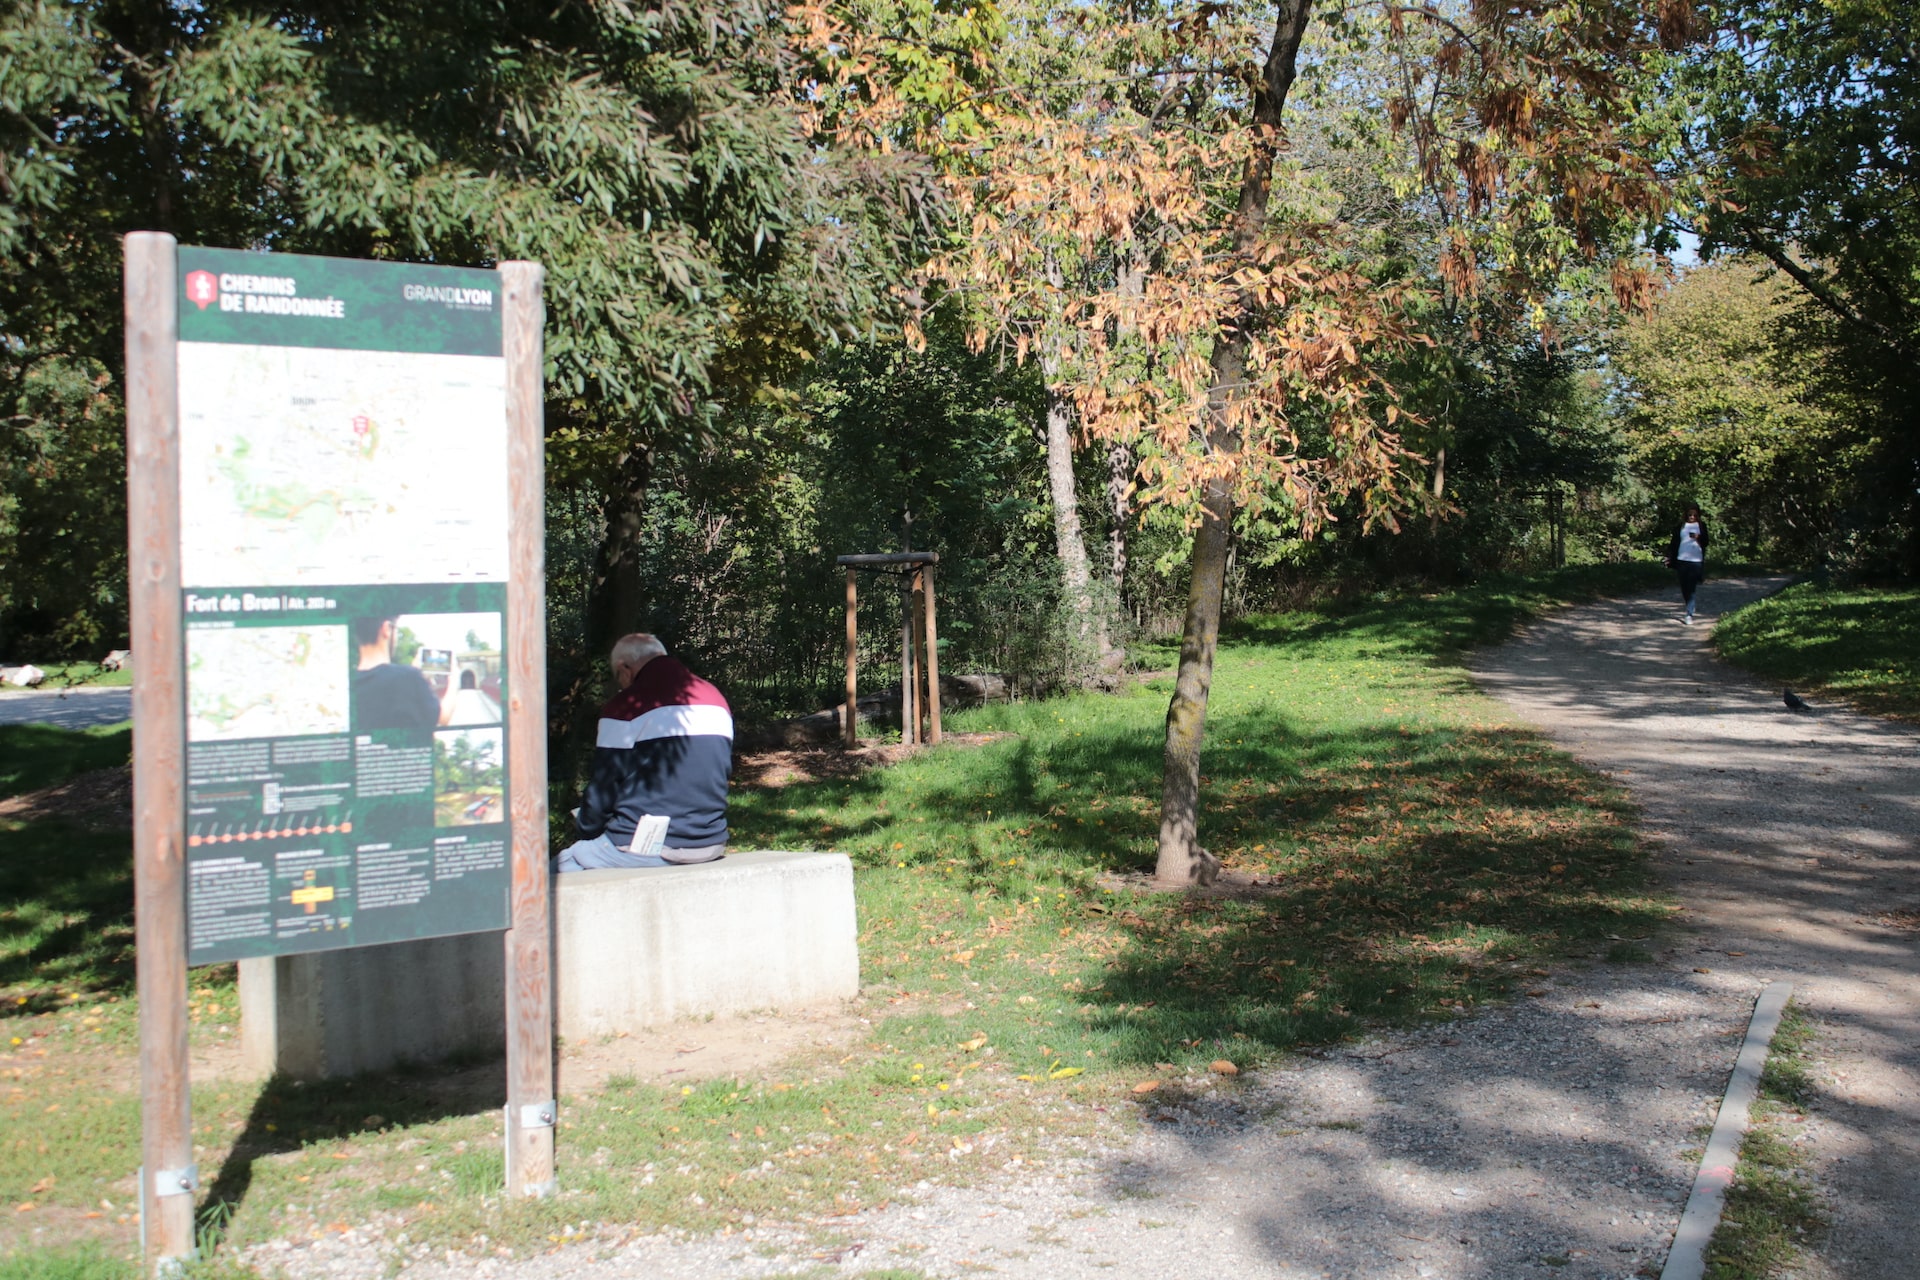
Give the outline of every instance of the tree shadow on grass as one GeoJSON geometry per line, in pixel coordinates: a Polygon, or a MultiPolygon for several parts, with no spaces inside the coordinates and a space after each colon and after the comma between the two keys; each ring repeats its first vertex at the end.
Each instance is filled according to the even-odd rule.
{"type": "MultiPolygon", "coordinates": [[[[1212,729],[1202,807],[1203,839],[1252,890],[1233,897],[1100,890],[1098,876],[1146,868],[1156,827],[1160,753],[1157,736],[1122,725],[1045,741],[1022,739],[974,751],[969,776],[919,778],[912,792],[916,809],[940,830],[966,832],[958,843],[894,850],[913,830],[898,811],[863,816],[848,847],[866,865],[915,858],[952,867],[951,891],[1012,904],[1032,893],[1034,863],[1051,860],[1065,884],[1078,886],[1088,962],[1077,990],[1088,1029],[1105,1042],[1109,1060],[1145,1064],[1222,1057],[1257,1060],[1354,1035],[1371,1023],[1446,1016],[1507,992],[1524,962],[1604,940],[1647,935],[1667,915],[1652,893],[1622,794],[1532,734],[1514,729],[1379,723],[1333,732],[1309,733],[1275,710],[1220,715],[1212,729]]],[[[783,793],[796,807],[881,800],[884,781],[871,777],[806,796],[783,793]]]]}
{"type": "MultiPolygon", "coordinates": [[[[209,1253],[221,1242],[255,1182],[255,1166],[260,1160],[389,1130],[430,1124],[444,1119],[498,1111],[506,1097],[504,1061],[496,1057],[473,1055],[339,1080],[303,1081],[278,1076],[266,1083],[221,1164],[196,1215],[196,1231],[203,1253],[209,1253]]],[[[504,1187],[503,1154],[490,1143],[483,1148],[442,1162],[453,1174],[457,1191],[481,1195],[504,1187]]],[[[378,1172],[363,1166],[355,1172],[365,1175],[378,1172]]]]}
{"type": "MultiPolygon", "coordinates": [[[[130,993],[133,982],[131,835],[117,826],[103,827],[81,815],[0,818],[0,989],[29,988],[0,1006],[6,1017],[31,1017],[59,1004],[59,993],[130,993]]],[[[93,771],[125,764],[130,750],[130,729],[81,733],[37,724],[0,725],[0,797],[36,792],[93,771]]]]}
{"type": "Polygon", "coordinates": [[[23,1003],[13,999],[0,1006],[0,1017],[34,1016],[60,1003],[59,992],[131,993],[134,967],[130,833],[123,831],[98,831],[57,819],[0,827],[6,850],[0,857],[0,990],[30,984],[23,1003]]]}
{"type": "Polygon", "coordinates": [[[131,756],[131,727],[83,731],[65,729],[43,724],[0,724],[0,796],[16,795],[49,786],[86,771],[125,765],[131,756]]]}
{"type": "Polygon", "coordinates": [[[1621,797],[1527,732],[1466,728],[1407,735],[1392,727],[1304,738],[1242,716],[1242,744],[1219,753],[1205,809],[1212,849],[1260,885],[1242,897],[1122,893],[1109,910],[1127,929],[1099,984],[1083,994],[1090,1027],[1108,1034],[1113,1058],[1147,1064],[1205,1052],[1258,1059],[1356,1034],[1366,1023],[1441,1016],[1505,994],[1517,976],[1513,962],[1553,955],[1613,936],[1644,937],[1666,917],[1666,907],[1654,896],[1621,797]]]}

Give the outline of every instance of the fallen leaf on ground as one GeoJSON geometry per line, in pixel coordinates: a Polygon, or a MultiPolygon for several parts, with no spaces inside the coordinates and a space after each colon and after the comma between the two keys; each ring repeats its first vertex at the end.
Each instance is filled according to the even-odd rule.
{"type": "Polygon", "coordinates": [[[1161,1086],[1161,1082],[1157,1080],[1147,1080],[1139,1083],[1132,1087],[1132,1093],[1140,1095],[1148,1094],[1156,1090],[1161,1086]]]}
{"type": "Polygon", "coordinates": [[[1233,1076],[1239,1074],[1239,1069],[1236,1064],[1228,1060],[1222,1059],[1211,1063],[1209,1069],[1213,1073],[1225,1076],[1233,1076]]]}

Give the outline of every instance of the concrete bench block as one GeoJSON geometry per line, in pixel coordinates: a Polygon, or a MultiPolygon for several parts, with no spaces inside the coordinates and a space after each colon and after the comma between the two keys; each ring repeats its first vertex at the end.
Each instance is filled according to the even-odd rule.
{"type": "MultiPolygon", "coordinates": [[[[689,1016],[800,1008],[851,998],[860,988],[852,863],[843,853],[746,852],[701,866],[576,872],[554,881],[553,979],[556,1032],[567,1042],[632,1031],[689,1016]]],[[[497,932],[240,962],[242,1050],[254,1072],[311,1079],[337,1077],[473,1052],[504,1052],[504,946],[497,932]]]]}
{"type": "Polygon", "coordinates": [[[331,1078],[390,1069],[402,1063],[439,1061],[464,1053],[499,1055],[505,1043],[505,974],[503,933],[487,932],[280,957],[242,960],[239,967],[241,1049],[246,1068],[258,1075],[282,1074],[301,1079],[331,1078]]]}
{"type": "Polygon", "coordinates": [[[661,1024],[684,1016],[795,1008],[849,998],[859,993],[852,862],[843,854],[758,852],[732,855],[716,863],[692,867],[578,872],[558,877],[554,944],[557,1023],[563,1039],[576,1040],[661,1024]]]}

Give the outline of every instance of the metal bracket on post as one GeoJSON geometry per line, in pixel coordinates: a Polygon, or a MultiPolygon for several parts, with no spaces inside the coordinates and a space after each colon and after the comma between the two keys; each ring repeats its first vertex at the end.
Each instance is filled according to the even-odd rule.
{"type": "Polygon", "coordinates": [[[526,1129],[552,1127],[557,1123],[557,1102],[551,1099],[542,1102],[521,1105],[519,1123],[521,1128],[526,1129]]]}
{"type": "Polygon", "coordinates": [[[199,1175],[197,1163],[180,1168],[156,1170],[154,1174],[154,1196],[159,1197],[184,1194],[191,1195],[199,1189],[199,1175]]]}

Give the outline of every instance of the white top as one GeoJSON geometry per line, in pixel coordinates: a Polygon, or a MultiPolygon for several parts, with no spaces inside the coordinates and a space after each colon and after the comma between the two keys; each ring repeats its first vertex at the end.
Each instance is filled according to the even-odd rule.
{"type": "Polygon", "coordinates": [[[1704,550],[1698,539],[1702,531],[1700,523],[1689,521],[1681,526],[1677,558],[1682,562],[1704,563],[1704,550]]]}

